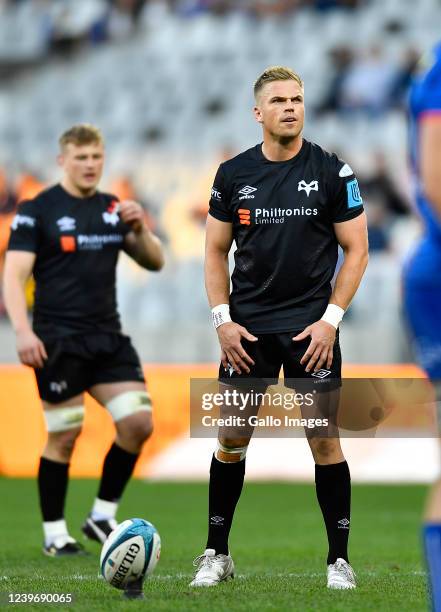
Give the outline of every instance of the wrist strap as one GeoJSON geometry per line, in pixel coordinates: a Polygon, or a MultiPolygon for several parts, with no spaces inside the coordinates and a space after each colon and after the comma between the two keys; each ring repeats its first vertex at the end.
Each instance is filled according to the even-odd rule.
{"type": "Polygon", "coordinates": [[[328,304],[326,311],[320,319],[330,324],[337,329],[339,324],[341,321],[345,312],[344,309],[335,304],[328,304]]]}
{"type": "Polygon", "coordinates": [[[212,316],[212,320],[214,328],[216,329],[223,324],[231,321],[229,305],[227,304],[221,304],[216,306],[211,310],[212,316]]]}

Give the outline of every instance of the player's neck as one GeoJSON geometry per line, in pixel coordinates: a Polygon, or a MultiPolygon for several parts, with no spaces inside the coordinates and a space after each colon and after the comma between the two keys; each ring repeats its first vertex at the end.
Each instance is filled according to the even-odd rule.
{"type": "Polygon", "coordinates": [[[63,189],[69,194],[77,198],[88,198],[92,196],[96,193],[96,187],[91,188],[86,190],[83,190],[67,179],[63,178],[60,183],[63,189]]]}
{"type": "Polygon", "coordinates": [[[300,151],[302,147],[303,141],[302,135],[299,135],[294,138],[289,140],[283,140],[281,139],[277,140],[271,137],[264,137],[264,141],[262,145],[262,152],[265,158],[271,161],[279,162],[280,161],[286,161],[296,156],[300,151]]]}

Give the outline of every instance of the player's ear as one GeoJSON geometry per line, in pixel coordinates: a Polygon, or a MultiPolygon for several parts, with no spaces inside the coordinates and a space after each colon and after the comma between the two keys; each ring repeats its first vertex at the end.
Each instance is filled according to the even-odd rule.
{"type": "Polygon", "coordinates": [[[254,106],[253,111],[253,113],[257,122],[262,123],[263,123],[262,114],[258,106],[254,106]]]}
{"type": "Polygon", "coordinates": [[[63,167],[65,159],[64,155],[61,153],[59,153],[56,158],[58,166],[63,167]]]}

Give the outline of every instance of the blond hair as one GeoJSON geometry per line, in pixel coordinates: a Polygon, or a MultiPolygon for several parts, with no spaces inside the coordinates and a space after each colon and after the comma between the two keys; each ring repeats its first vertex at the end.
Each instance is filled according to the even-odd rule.
{"type": "Polygon", "coordinates": [[[259,93],[266,84],[271,82],[278,81],[294,80],[303,89],[304,85],[300,76],[291,69],[283,66],[271,66],[266,69],[257,79],[254,84],[254,96],[257,97],[259,93]]]}
{"type": "Polygon", "coordinates": [[[60,148],[63,149],[69,144],[73,144],[77,146],[81,146],[91,144],[103,144],[103,139],[100,129],[90,124],[78,124],[71,127],[60,136],[59,141],[60,148]]]}

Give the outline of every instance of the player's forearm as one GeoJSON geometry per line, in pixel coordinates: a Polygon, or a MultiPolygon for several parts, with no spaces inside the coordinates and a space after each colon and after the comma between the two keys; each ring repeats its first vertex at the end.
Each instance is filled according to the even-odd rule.
{"type": "Polygon", "coordinates": [[[211,308],[220,304],[229,304],[230,285],[228,261],[228,254],[217,251],[207,250],[205,260],[205,285],[209,304],[211,308]]]}
{"type": "Polygon", "coordinates": [[[164,266],[164,255],[161,240],[156,236],[147,228],[145,227],[138,233],[134,233],[134,258],[138,264],[142,267],[152,271],[159,271],[164,266]]]}
{"type": "Polygon", "coordinates": [[[25,290],[26,279],[21,279],[9,274],[7,269],[5,269],[5,275],[3,287],[4,300],[6,309],[15,333],[31,329],[31,325],[28,317],[25,290]]]}
{"type": "Polygon", "coordinates": [[[368,252],[364,250],[359,252],[351,251],[345,252],[344,261],[337,275],[333,291],[330,299],[330,303],[335,304],[346,310],[351,302],[359,286],[368,262],[368,252]]]}

